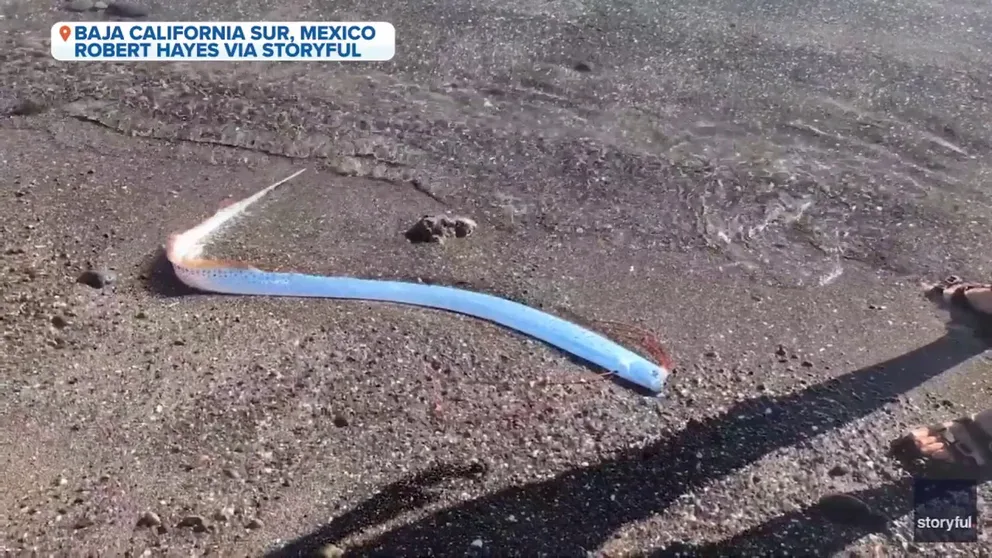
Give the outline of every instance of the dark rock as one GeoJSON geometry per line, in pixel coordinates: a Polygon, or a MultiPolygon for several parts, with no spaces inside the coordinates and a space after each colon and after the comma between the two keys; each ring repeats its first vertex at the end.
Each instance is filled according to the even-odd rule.
{"type": "Polygon", "coordinates": [[[406,238],[412,243],[443,243],[446,238],[452,237],[463,238],[471,235],[477,227],[476,221],[466,217],[459,217],[451,218],[443,215],[435,216],[424,215],[405,233],[406,238]]]}
{"type": "Polygon", "coordinates": [[[337,427],[341,428],[349,426],[349,420],[345,416],[341,415],[336,415],[333,420],[333,424],[337,427]]]}
{"type": "Polygon", "coordinates": [[[139,518],[136,524],[139,527],[155,527],[161,525],[161,521],[160,517],[156,514],[152,512],[148,511],[143,513],[139,518]]]}
{"type": "Polygon", "coordinates": [[[93,7],[93,0],[71,0],[70,2],[66,3],[65,8],[66,10],[74,12],[85,12],[91,10],[93,7]]]}
{"type": "Polygon", "coordinates": [[[827,472],[832,477],[838,477],[843,476],[849,473],[849,471],[846,466],[840,465],[836,465],[827,472]]]}
{"type": "Polygon", "coordinates": [[[200,533],[205,532],[207,529],[205,521],[201,516],[191,515],[183,518],[177,523],[177,527],[182,528],[187,528],[191,529],[195,532],[200,533]]]}
{"type": "Polygon", "coordinates": [[[873,509],[866,503],[858,498],[848,494],[834,493],[822,498],[815,507],[825,518],[832,522],[845,525],[870,529],[874,532],[887,531],[888,519],[873,509]]]}
{"type": "Polygon", "coordinates": [[[13,116],[29,116],[44,113],[48,107],[41,103],[28,98],[20,101],[10,110],[9,114],[13,116]]]}
{"type": "Polygon", "coordinates": [[[462,238],[470,236],[474,232],[477,227],[477,223],[472,219],[465,217],[456,217],[454,227],[455,236],[458,238],[462,238]]]}
{"type": "Polygon", "coordinates": [[[105,12],[107,15],[128,18],[137,18],[146,16],[150,13],[148,9],[140,5],[127,2],[111,2],[106,8],[105,12]]]}
{"type": "Polygon", "coordinates": [[[443,243],[445,238],[452,235],[454,222],[443,216],[435,217],[425,215],[418,220],[405,234],[406,238],[411,242],[416,243],[443,243]]]}
{"type": "Polygon", "coordinates": [[[58,329],[62,329],[68,325],[68,323],[63,316],[56,315],[51,318],[51,323],[54,327],[58,329]]]}
{"type": "Polygon", "coordinates": [[[592,71],[591,67],[588,63],[584,62],[577,62],[573,67],[573,69],[579,72],[587,73],[592,71]]]}

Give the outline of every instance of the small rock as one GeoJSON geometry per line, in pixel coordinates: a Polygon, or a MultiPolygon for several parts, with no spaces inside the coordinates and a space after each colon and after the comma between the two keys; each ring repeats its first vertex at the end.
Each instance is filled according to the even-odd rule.
{"type": "Polygon", "coordinates": [[[9,114],[13,116],[29,116],[43,113],[47,110],[47,106],[42,103],[29,99],[24,99],[19,102],[11,109],[9,114]]]}
{"type": "Polygon", "coordinates": [[[775,353],[777,356],[782,357],[786,356],[787,352],[783,345],[779,345],[775,353]]]}
{"type": "Polygon", "coordinates": [[[62,329],[68,325],[67,321],[62,316],[56,315],[51,318],[51,323],[54,327],[58,329],[62,329]]]}
{"type": "Polygon", "coordinates": [[[105,10],[108,8],[108,4],[102,1],[98,1],[94,3],[93,8],[95,10],[105,10]]]}
{"type": "Polygon", "coordinates": [[[227,507],[229,508],[224,508],[214,513],[213,517],[216,521],[225,522],[229,521],[234,514],[233,508],[227,507]]]}
{"type": "Polygon", "coordinates": [[[83,272],[77,277],[77,283],[83,284],[98,289],[113,283],[116,279],[115,273],[105,270],[95,270],[91,269],[83,272]]]}
{"type": "Polygon", "coordinates": [[[481,548],[484,546],[484,542],[480,539],[476,539],[471,542],[471,547],[476,548],[481,548]]]}
{"type": "Polygon", "coordinates": [[[194,515],[183,517],[177,524],[177,527],[182,528],[189,528],[198,533],[206,532],[207,528],[204,519],[200,516],[194,515]]]}
{"type": "Polygon", "coordinates": [[[835,493],[823,497],[816,506],[825,518],[835,523],[866,528],[878,532],[887,530],[888,521],[886,518],[863,501],[849,494],[835,493]]]}
{"type": "Polygon", "coordinates": [[[848,468],[843,465],[836,465],[828,471],[828,475],[832,477],[838,477],[843,476],[848,474],[849,472],[848,468]]]}
{"type": "Polygon", "coordinates": [[[408,240],[413,243],[443,243],[445,238],[453,232],[448,224],[449,219],[445,217],[434,217],[425,215],[418,220],[415,224],[408,229],[405,235],[408,240]]]}
{"type": "Polygon", "coordinates": [[[573,67],[576,71],[585,73],[593,71],[591,67],[588,63],[584,62],[577,62],[573,67]]]}
{"type": "Polygon", "coordinates": [[[240,479],[242,475],[235,470],[231,468],[224,468],[223,471],[224,475],[232,479],[240,479]]]}
{"type": "Polygon", "coordinates": [[[406,231],[405,236],[412,243],[444,243],[445,239],[450,237],[463,238],[470,236],[478,226],[474,220],[466,217],[457,217],[451,218],[443,215],[437,216],[431,216],[425,215],[406,231]]]}
{"type": "Polygon", "coordinates": [[[336,415],[333,419],[333,424],[337,427],[341,428],[349,426],[349,421],[345,416],[341,415],[336,415]]]}
{"type": "Polygon", "coordinates": [[[146,16],[150,13],[148,9],[140,5],[127,2],[122,2],[116,1],[110,3],[105,9],[107,15],[129,18],[137,18],[146,16]]]}
{"type": "Polygon", "coordinates": [[[813,367],[813,363],[811,361],[805,360],[801,362],[801,366],[804,367],[808,368],[813,367]]]}
{"type": "Polygon", "coordinates": [[[474,220],[466,217],[456,217],[454,228],[456,238],[462,238],[470,236],[474,232],[478,225],[474,220]]]}
{"type": "Polygon", "coordinates": [[[86,516],[78,518],[74,523],[73,526],[76,529],[82,529],[87,528],[95,524],[93,520],[86,516]]]}
{"type": "Polygon", "coordinates": [[[323,558],[342,558],[345,554],[345,550],[333,544],[329,544],[320,548],[320,556],[323,558]]]}
{"type": "Polygon", "coordinates": [[[262,527],[263,523],[258,518],[253,518],[246,523],[245,526],[248,529],[257,529],[262,527]]]}
{"type": "Polygon", "coordinates": [[[69,11],[76,12],[85,12],[91,10],[93,7],[93,0],[72,0],[65,5],[65,9],[69,11]]]}
{"type": "Polygon", "coordinates": [[[137,527],[156,527],[161,525],[161,519],[156,513],[149,511],[145,511],[139,518],[137,522],[137,527]]]}

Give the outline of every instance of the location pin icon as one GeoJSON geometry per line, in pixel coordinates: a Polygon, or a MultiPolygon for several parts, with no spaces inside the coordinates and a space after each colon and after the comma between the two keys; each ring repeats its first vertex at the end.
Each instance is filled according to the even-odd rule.
{"type": "Polygon", "coordinates": [[[71,33],[71,29],[68,25],[64,25],[59,29],[59,33],[63,40],[63,41],[67,41],[71,33]]]}

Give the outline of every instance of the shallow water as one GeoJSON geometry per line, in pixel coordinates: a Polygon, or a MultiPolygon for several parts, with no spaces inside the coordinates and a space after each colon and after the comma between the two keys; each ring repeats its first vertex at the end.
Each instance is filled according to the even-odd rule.
{"type": "Polygon", "coordinates": [[[561,2],[493,4],[450,1],[430,5],[341,4],[333,12],[302,4],[172,4],[168,18],[383,19],[396,23],[400,39],[398,58],[388,64],[59,64],[48,58],[40,33],[18,33],[71,17],[12,3],[3,25],[13,32],[0,53],[3,99],[42,98],[69,115],[131,135],[240,147],[301,159],[301,163],[421,190],[465,211],[480,213],[523,236],[535,229],[590,237],[640,250],[717,253],[722,270],[788,286],[818,286],[832,283],[852,265],[909,275],[980,274],[990,270],[975,247],[988,244],[990,127],[984,31],[992,29],[988,13],[979,5],[864,3],[810,4],[709,2],[701,5],[561,2]],[[577,61],[592,71],[575,71],[577,61]]]}

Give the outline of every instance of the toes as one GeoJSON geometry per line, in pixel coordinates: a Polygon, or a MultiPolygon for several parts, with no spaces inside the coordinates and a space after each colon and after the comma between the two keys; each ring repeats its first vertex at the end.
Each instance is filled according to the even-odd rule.
{"type": "Polygon", "coordinates": [[[925,457],[932,458],[947,454],[946,446],[941,441],[934,440],[918,446],[920,453],[925,457]]]}

